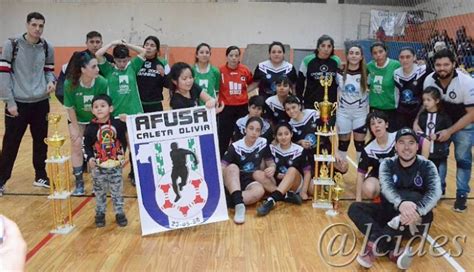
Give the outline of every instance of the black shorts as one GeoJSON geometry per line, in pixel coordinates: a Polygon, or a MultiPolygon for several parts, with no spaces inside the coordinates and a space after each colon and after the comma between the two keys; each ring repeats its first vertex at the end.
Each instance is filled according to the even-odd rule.
{"type": "Polygon", "coordinates": [[[253,177],[253,171],[252,173],[244,172],[240,172],[240,181],[241,189],[242,191],[247,189],[248,186],[252,183],[256,182],[253,177]]]}
{"type": "Polygon", "coordinates": [[[365,178],[364,180],[371,177],[378,179],[379,179],[379,175],[378,170],[371,169],[367,174],[366,172],[365,178]]]}

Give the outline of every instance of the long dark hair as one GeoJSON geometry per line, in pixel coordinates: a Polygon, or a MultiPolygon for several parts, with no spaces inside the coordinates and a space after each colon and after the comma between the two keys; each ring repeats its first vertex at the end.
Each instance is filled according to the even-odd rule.
{"type": "Polygon", "coordinates": [[[325,34],[320,37],[319,37],[317,41],[317,45],[315,50],[316,58],[318,55],[318,49],[321,44],[325,41],[330,41],[330,43],[332,46],[332,50],[330,54],[330,56],[334,55],[334,39],[328,35],[325,34]]]}
{"type": "MultiPolygon", "coordinates": [[[[354,47],[359,48],[362,58],[360,62],[359,63],[359,70],[361,74],[360,87],[363,92],[365,92],[368,90],[367,77],[367,73],[366,64],[364,56],[362,47],[360,45],[356,44],[355,45],[351,45],[347,48],[346,55],[346,60],[349,53],[350,49],[354,47]]],[[[343,74],[343,82],[345,83],[347,76],[349,63],[348,62],[345,66],[343,74]]]]}
{"type": "Polygon", "coordinates": [[[197,55],[199,50],[203,47],[205,46],[206,47],[209,49],[209,53],[211,54],[211,48],[209,44],[205,43],[201,43],[196,47],[195,56],[195,63],[199,62],[198,61],[197,55]]]}
{"type": "Polygon", "coordinates": [[[73,58],[72,65],[71,69],[67,75],[67,79],[71,81],[73,89],[74,88],[75,88],[79,85],[79,81],[82,74],[82,72],[81,68],[85,68],[91,60],[95,58],[95,57],[90,55],[86,52],[78,52],[73,55],[73,58]]]}
{"type": "Polygon", "coordinates": [[[157,50],[155,57],[156,58],[158,57],[160,50],[160,40],[155,36],[149,35],[151,36],[146,37],[143,43],[143,48],[148,40],[152,40],[155,43],[157,50]]]}
{"type": "Polygon", "coordinates": [[[181,74],[185,69],[189,69],[193,74],[193,71],[190,65],[186,63],[182,62],[177,62],[171,67],[169,75],[169,78],[171,82],[169,90],[170,90],[170,94],[171,96],[176,92],[177,86],[178,85],[173,82],[174,81],[178,82],[181,74]]]}

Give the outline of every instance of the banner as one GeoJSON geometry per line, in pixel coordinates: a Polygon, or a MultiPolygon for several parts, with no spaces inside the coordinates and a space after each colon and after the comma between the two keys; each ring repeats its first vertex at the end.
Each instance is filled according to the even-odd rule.
{"type": "Polygon", "coordinates": [[[399,36],[404,35],[404,33],[406,22],[407,12],[384,11],[380,10],[371,10],[370,27],[370,34],[374,37],[379,29],[383,29],[386,36],[399,36]]]}
{"type": "Polygon", "coordinates": [[[216,118],[215,109],[210,110],[203,107],[175,110],[128,116],[127,125],[138,196],[142,235],[146,235],[154,233],[226,220],[228,217],[218,149],[216,118]]]}

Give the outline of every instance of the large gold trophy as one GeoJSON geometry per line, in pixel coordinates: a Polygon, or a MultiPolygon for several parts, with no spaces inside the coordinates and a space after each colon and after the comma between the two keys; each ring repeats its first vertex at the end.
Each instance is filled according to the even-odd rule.
{"type": "Polygon", "coordinates": [[[323,126],[321,130],[321,132],[325,133],[329,132],[328,128],[328,124],[331,117],[334,113],[337,107],[337,102],[332,102],[334,103],[329,102],[328,94],[328,90],[329,86],[331,86],[333,81],[333,77],[330,75],[320,76],[320,83],[324,88],[324,94],[323,101],[321,102],[314,102],[314,106],[320,113],[320,118],[323,122],[323,126]]]}
{"type": "Polygon", "coordinates": [[[60,149],[65,142],[65,137],[59,134],[57,126],[61,118],[61,114],[52,113],[48,114],[48,123],[53,126],[54,132],[52,136],[44,139],[45,142],[48,146],[53,148],[50,157],[46,160],[48,176],[50,181],[50,194],[47,199],[51,200],[53,220],[53,228],[50,233],[61,234],[67,234],[74,228],[72,216],[70,178],[71,180],[70,169],[70,157],[61,155],[60,149]]]}
{"type": "Polygon", "coordinates": [[[335,159],[335,148],[334,144],[336,140],[337,133],[334,127],[329,125],[329,121],[337,108],[337,102],[331,103],[328,98],[328,88],[333,84],[333,79],[331,75],[327,75],[320,78],[320,82],[324,89],[324,96],[322,102],[315,102],[314,106],[320,113],[320,118],[323,123],[322,127],[318,126],[316,133],[317,139],[316,152],[314,156],[315,166],[315,175],[313,179],[314,189],[313,208],[332,209],[327,212],[329,215],[337,214],[337,210],[339,203],[339,196],[343,190],[339,183],[342,183],[342,174],[341,177],[341,181],[337,183],[335,181],[334,167],[335,159]],[[321,149],[320,147],[321,137],[328,137],[331,143],[331,148],[330,153],[326,148],[321,149]]]}

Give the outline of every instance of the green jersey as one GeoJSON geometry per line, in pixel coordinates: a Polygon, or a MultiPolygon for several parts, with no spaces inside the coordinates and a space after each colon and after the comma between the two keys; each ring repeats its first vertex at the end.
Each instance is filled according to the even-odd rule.
{"type": "Polygon", "coordinates": [[[108,81],[108,94],[112,99],[114,109],[113,116],[116,117],[121,114],[125,114],[129,115],[132,114],[143,113],[143,110],[137,86],[137,75],[144,62],[143,58],[135,57],[129,62],[124,70],[118,70],[113,64],[106,62],[99,64],[100,71],[102,72],[108,81]]]}
{"type": "MultiPolygon", "coordinates": [[[[193,66],[193,70],[195,83],[199,85],[204,92],[215,99],[220,87],[220,80],[221,76],[218,68],[210,64],[209,63],[206,70],[202,73],[198,72],[197,64],[193,66]]],[[[204,102],[200,100],[199,103],[200,105],[204,105],[204,102]]]]}
{"type": "Polygon", "coordinates": [[[382,110],[392,110],[397,108],[397,98],[395,85],[394,74],[395,70],[400,67],[400,63],[397,60],[387,59],[386,64],[382,67],[377,67],[373,59],[367,66],[369,76],[368,83],[370,85],[369,100],[370,107],[382,110]]]}
{"type": "Polygon", "coordinates": [[[77,120],[79,124],[88,124],[94,117],[91,111],[92,109],[92,101],[94,96],[107,93],[107,80],[99,75],[92,83],[91,87],[85,87],[79,81],[79,85],[75,87],[72,86],[72,82],[69,80],[64,81],[64,106],[69,109],[74,109],[76,113],[77,120]]]}

